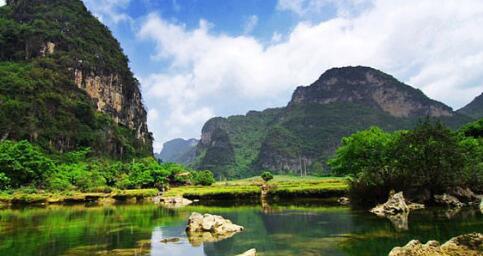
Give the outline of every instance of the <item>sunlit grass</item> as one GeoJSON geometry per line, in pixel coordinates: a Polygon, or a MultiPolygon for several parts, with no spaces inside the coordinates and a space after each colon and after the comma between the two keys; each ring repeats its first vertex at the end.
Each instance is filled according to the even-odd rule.
{"type": "MultiPolygon", "coordinates": [[[[279,194],[289,193],[314,194],[326,192],[345,192],[348,188],[347,182],[345,178],[331,177],[316,177],[310,176],[302,177],[281,175],[273,177],[275,178],[267,183],[271,186],[270,193],[275,194],[279,194]]],[[[188,186],[174,187],[163,194],[168,197],[175,196],[200,197],[218,196],[222,197],[223,195],[235,197],[246,196],[256,196],[260,194],[260,186],[263,184],[263,180],[259,176],[245,179],[231,181],[217,182],[211,186],[188,186]]]]}

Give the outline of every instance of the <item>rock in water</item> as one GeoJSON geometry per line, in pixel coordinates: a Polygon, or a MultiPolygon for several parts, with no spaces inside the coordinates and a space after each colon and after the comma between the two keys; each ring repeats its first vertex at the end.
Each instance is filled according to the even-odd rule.
{"type": "Polygon", "coordinates": [[[202,215],[202,214],[194,212],[189,218],[188,223],[186,230],[188,237],[189,242],[194,246],[198,246],[205,242],[214,242],[222,240],[230,237],[234,235],[235,233],[243,231],[244,227],[237,225],[233,224],[230,220],[224,219],[223,217],[215,215],[207,214],[202,215]]]}
{"type": "Polygon", "coordinates": [[[389,256],[447,256],[451,255],[458,256],[481,256],[483,251],[483,235],[480,233],[471,233],[452,238],[441,246],[437,241],[429,241],[425,244],[423,244],[417,240],[413,240],[404,246],[402,247],[395,247],[390,251],[389,256]]]}
{"type": "Polygon", "coordinates": [[[241,226],[233,224],[230,220],[225,219],[222,217],[217,215],[205,214],[203,215],[199,213],[193,212],[189,218],[187,229],[186,228],[187,232],[208,232],[221,235],[228,233],[241,232],[244,228],[241,226]]]}
{"type": "Polygon", "coordinates": [[[182,197],[172,197],[168,198],[161,198],[161,200],[160,201],[166,206],[170,208],[177,208],[186,206],[193,203],[192,202],[192,201],[182,197]]]}
{"type": "Polygon", "coordinates": [[[374,213],[379,216],[394,215],[396,214],[409,212],[409,208],[405,201],[405,199],[403,195],[403,192],[398,192],[400,193],[391,194],[388,199],[386,203],[378,205],[370,210],[370,212],[374,213]]]}
{"type": "Polygon", "coordinates": [[[251,249],[241,254],[237,255],[238,256],[256,256],[256,249],[251,249]]]}
{"type": "Polygon", "coordinates": [[[347,197],[341,197],[337,200],[340,205],[349,205],[350,203],[350,199],[347,197]]]}
{"type": "Polygon", "coordinates": [[[462,207],[465,205],[459,201],[458,198],[455,197],[451,195],[445,194],[441,194],[443,195],[434,195],[434,199],[435,203],[442,205],[453,207],[462,207]]]}

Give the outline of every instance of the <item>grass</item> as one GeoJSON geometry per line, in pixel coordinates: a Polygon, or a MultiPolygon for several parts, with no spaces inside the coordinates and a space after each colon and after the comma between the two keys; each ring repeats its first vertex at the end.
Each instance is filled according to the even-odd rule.
{"type": "MultiPolygon", "coordinates": [[[[297,197],[301,196],[310,197],[328,197],[344,195],[347,192],[348,186],[345,178],[327,177],[317,177],[309,176],[303,177],[278,175],[280,176],[274,176],[274,179],[268,182],[271,188],[269,194],[272,197],[297,197]]],[[[259,176],[245,179],[221,182],[217,182],[211,186],[188,186],[174,187],[163,194],[167,197],[182,196],[188,198],[219,199],[257,198],[260,196],[260,187],[264,182],[259,176]]]]}
{"type": "Polygon", "coordinates": [[[131,190],[115,190],[109,193],[87,193],[72,191],[52,193],[53,192],[42,192],[34,191],[30,192],[20,191],[16,191],[12,193],[0,193],[0,203],[11,204],[20,204],[53,203],[76,202],[80,202],[97,201],[104,198],[112,198],[118,200],[124,200],[132,198],[136,198],[138,199],[152,197],[158,194],[158,189],[133,189],[131,190]]]}

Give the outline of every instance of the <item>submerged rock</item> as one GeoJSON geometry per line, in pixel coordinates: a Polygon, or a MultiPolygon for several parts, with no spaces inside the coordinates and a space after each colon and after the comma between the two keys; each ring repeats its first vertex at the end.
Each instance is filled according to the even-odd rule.
{"type": "Polygon", "coordinates": [[[256,249],[251,249],[241,254],[237,255],[238,256],[256,256],[256,249]]]}
{"type": "Polygon", "coordinates": [[[192,204],[192,201],[182,197],[168,197],[166,198],[161,198],[160,201],[162,204],[168,207],[173,208],[177,208],[186,206],[192,204]]]}
{"type": "Polygon", "coordinates": [[[182,239],[175,237],[171,238],[166,238],[161,240],[160,242],[163,243],[176,243],[180,241],[182,239]]]}
{"type": "Polygon", "coordinates": [[[409,208],[407,204],[403,195],[403,192],[400,192],[396,193],[391,193],[386,203],[382,204],[380,204],[370,210],[370,212],[371,212],[379,216],[394,215],[396,214],[409,212],[409,208]]]}
{"type": "Polygon", "coordinates": [[[235,233],[243,231],[244,227],[234,224],[229,220],[217,215],[205,214],[203,215],[199,213],[193,212],[189,218],[188,223],[186,230],[188,235],[189,242],[193,245],[199,245],[204,242],[213,242],[222,240],[230,237],[234,235],[235,233]]]}
{"type": "Polygon", "coordinates": [[[459,201],[455,196],[449,195],[445,193],[446,194],[438,195],[434,195],[434,199],[435,203],[440,204],[438,205],[443,205],[451,207],[462,207],[465,205],[459,201]]]}
{"type": "Polygon", "coordinates": [[[393,215],[386,215],[385,217],[391,221],[396,230],[404,231],[405,230],[409,230],[408,220],[409,214],[409,212],[403,212],[393,215]]]}
{"type": "Polygon", "coordinates": [[[461,256],[477,256],[482,255],[483,249],[483,235],[480,233],[471,233],[452,238],[441,246],[438,241],[429,241],[425,244],[423,244],[417,240],[413,240],[402,247],[395,247],[390,251],[389,256],[446,256],[450,255],[461,256]]]}

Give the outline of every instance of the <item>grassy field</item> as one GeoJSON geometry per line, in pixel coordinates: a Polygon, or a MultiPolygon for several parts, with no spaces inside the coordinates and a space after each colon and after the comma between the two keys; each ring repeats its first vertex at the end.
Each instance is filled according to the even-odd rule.
{"type": "MultiPolygon", "coordinates": [[[[348,186],[345,178],[327,177],[315,177],[309,176],[305,177],[291,176],[275,176],[273,180],[269,181],[270,188],[269,197],[327,197],[340,196],[346,193],[348,186]]],[[[174,187],[162,194],[167,197],[182,196],[188,198],[215,199],[233,199],[256,198],[260,197],[260,187],[264,182],[260,177],[254,177],[245,179],[232,181],[218,182],[210,186],[188,186],[174,187]]]]}
{"type": "Polygon", "coordinates": [[[9,204],[37,204],[48,203],[83,202],[106,200],[112,199],[119,200],[128,200],[133,198],[137,198],[139,199],[152,197],[157,195],[158,191],[157,189],[135,189],[131,190],[115,190],[109,193],[89,193],[75,192],[71,191],[67,192],[52,193],[44,192],[29,193],[20,191],[16,191],[12,193],[0,193],[0,203],[9,204]]]}

